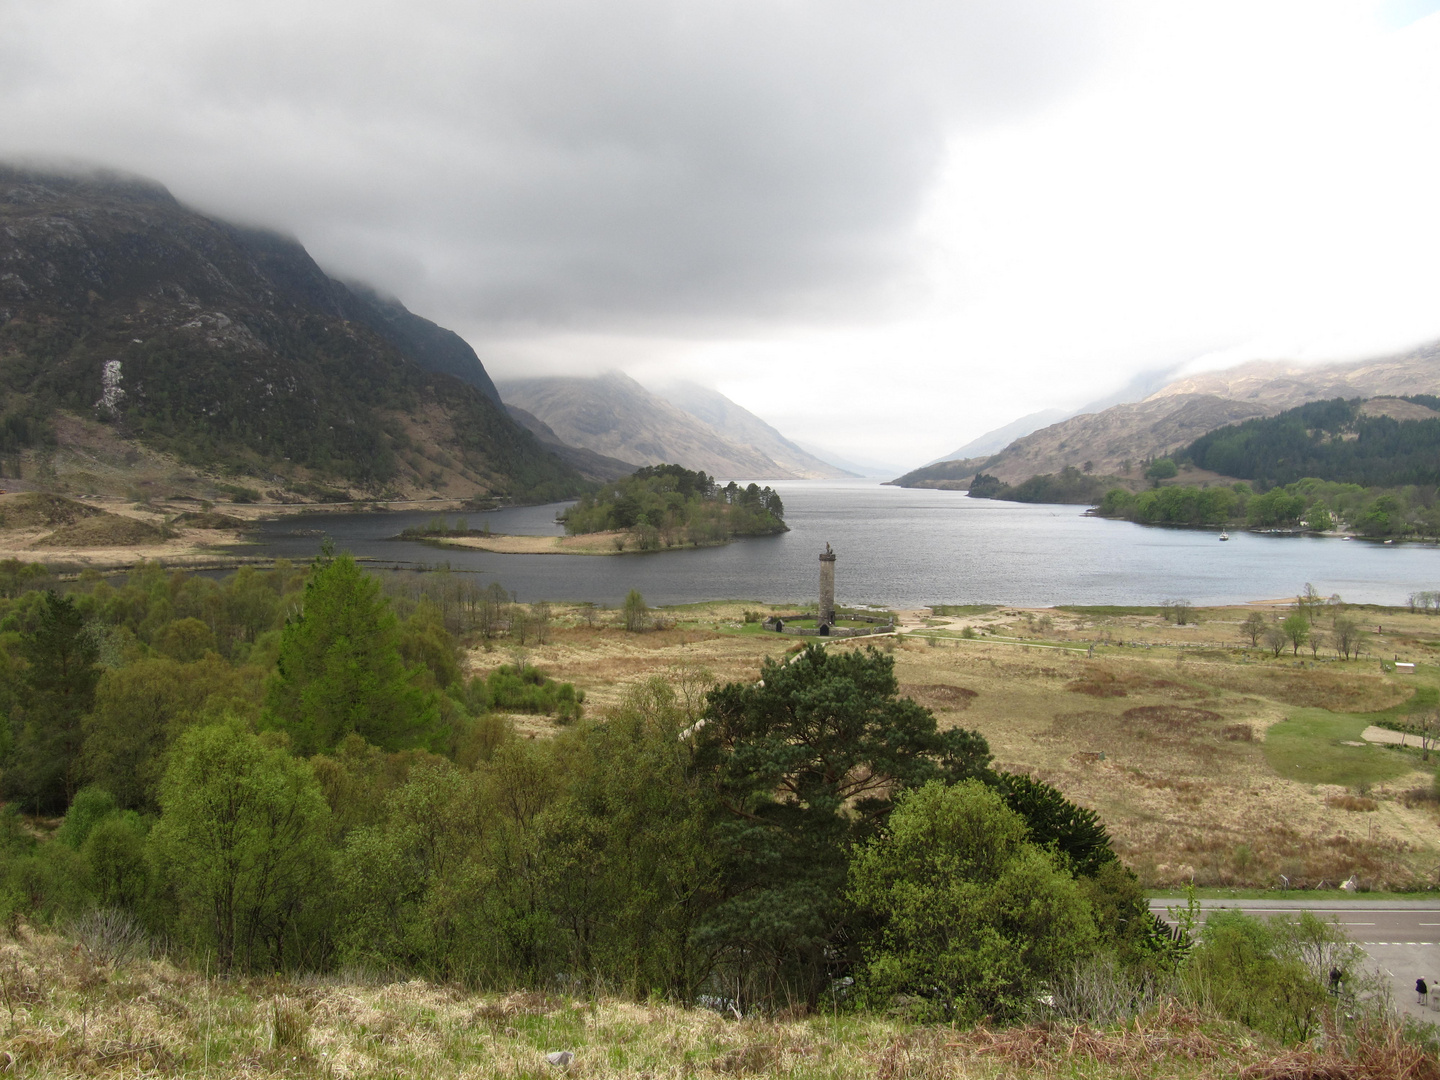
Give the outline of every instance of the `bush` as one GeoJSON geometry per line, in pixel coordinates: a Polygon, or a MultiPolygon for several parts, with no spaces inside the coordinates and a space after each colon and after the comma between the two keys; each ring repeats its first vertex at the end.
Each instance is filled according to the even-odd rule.
{"type": "Polygon", "coordinates": [[[112,908],[98,908],[87,912],[71,921],[68,930],[92,963],[120,967],[149,953],[150,942],[142,927],[129,912],[112,908]]]}
{"type": "Polygon", "coordinates": [[[1094,951],[1097,937],[1089,906],[1056,857],[1029,841],[1025,820],[1005,805],[998,794],[976,780],[948,787],[935,782],[902,796],[885,834],[862,847],[850,868],[850,898],[873,919],[875,930],[864,951],[865,961],[861,982],[868,997],[902,1002],[918,1017],[976,1020],[986,1016],[1004,1020],[1025,1012],[1040,987],[1094,951]]]}
{"type": "Polygon", "coordinates": [[[547,677],[538,668],[503,665],[490,673],[485,682],[486,694],[491,707],[501,711],[554,715],[564,723],[579,719],[583,710],[584,692],[575,688],[572,683],[561,683],[547,677]]]}
{"type": "Polygon", "coordinates": [[[1191,994],[1226,1017],[1292,1045],[1309,1039],[1319,1031],[1329,995],[1316,969],[1343,965],[1351,958],[1341,954],[1340,935],[1312,916],[1298,920],[1277,919],[1267,922],[1236,911],[1222,910],[1209,914],[1201,941],[1192,949],[1181,976],[1191,994]]]}

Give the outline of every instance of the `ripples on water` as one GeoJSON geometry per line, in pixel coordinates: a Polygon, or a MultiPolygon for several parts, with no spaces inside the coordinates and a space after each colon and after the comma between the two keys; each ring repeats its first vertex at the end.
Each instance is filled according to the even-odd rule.
{"type": "MultiPolygon", "coordinates": [[[[408,566],[442,564],[500,582],[523,600],[569,600],[616,604],[635,587],[654,605],[732,598],[798,603],[814,599],[820,553],[828,541],[839,555],[836,574],[837,601],[892,606],[977,602],[1035,606],[1062,604],[1155,604],[1168,597],[1184,597],[1200,605],[1292,596],[1309,581],[1325,596],[1337,593],[1350,602],[1401,604],[1411,591],[1440,588],[1440,550],[1432,544],[1380,544],[1324,538],[1263,536],[1240,532],[1222,544],[1214,531],[1154,528],[1084,516],[1082,507],[971,500],[963,493],[883,487],[871,480],[771,482],[785,502],[789,534],[742,540],[723,547],[611,556],[507,555],[448,549],[390,539],[407,526],[428,522],[434,513],[307,515],[264,524],[259,538],[264,554],[307,560],[318,551],[322,534],[333,538],[338,548],[378,562],[408,566]]],[[[556,505],[466,515],[471,525],[504,533],[557,534],[556,505]]]]}

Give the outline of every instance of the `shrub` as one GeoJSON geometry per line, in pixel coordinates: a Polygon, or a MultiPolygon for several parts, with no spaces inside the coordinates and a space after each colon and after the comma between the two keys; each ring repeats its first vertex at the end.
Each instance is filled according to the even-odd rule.
{"type": "Polygon", "coordinates": [[[150,949],[150,942],[143,929],[133,916],[123,910],[111,908],[91,909],[70,922],[69,932],[92,963],[120,967],[147,954],[150,949]]]}
{"type": "Polygon", "coordinates": [[[850,869],[850,896],[877,927],[865,947],[862,985],[869,996],[885,1000],[903,999],[911,1012],[927,1018],[1006,1019],[1022,1014],[1042,985],[1093,952],[1097,939],[1088,904],[1055,857],[1029,841],[1026,822],[980,781],[967,781],[950,787],[935,782],[902,796],[885,833],[860,849],[850,869]]]}
{"type": "Polygon", "coordinates": [[[1323,932],[1324,925],[1312,916],[1298,923],[1280,918],[1268,923],[1237,911],[1221,910],[1209,914],[1202,939],[1193,948],[1181,975],[1188,989],[1198,999],[1226,1017],[1287,1043],[1298,1043],[1313,1037],[1320,1029],[1328,997],[1322,981],[1306,962],[1308,952],[1315,952],[1316,967],[1336,960],[1324,946],[1338,944],[1338,938],[1323,932]]]}
{"type": "Polygon", "coordinates": [[[549,678],[536,668],[503,665],[490,673],[485,682],[486,693],[491,707],[503,711],[555,715],[562,723],[579,719],[583,710],[584,692],[575,688],[572,683],[561,683],[549,678]]]}

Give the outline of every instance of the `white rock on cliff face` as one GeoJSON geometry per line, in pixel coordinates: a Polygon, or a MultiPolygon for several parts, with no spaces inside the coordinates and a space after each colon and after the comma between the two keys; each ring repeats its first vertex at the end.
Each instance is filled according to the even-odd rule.
{"type": "Polygon", "coordinates": [[[104,363],[102,374],[102,394],[95,404],[96,409],[102,409],[113,414],[118,410],[119,404],[126,394],[121,386],[122,378],[122,365],[120,360],[109,360],[104,363]]]}

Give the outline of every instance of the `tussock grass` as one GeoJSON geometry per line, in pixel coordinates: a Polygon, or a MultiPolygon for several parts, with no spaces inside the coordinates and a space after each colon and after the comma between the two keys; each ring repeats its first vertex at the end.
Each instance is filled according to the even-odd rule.
{"type": "Polygon", "coordinates": [[[897,1017],[840,1011],[737,1019],[713,1011],[611,998],[577,998],[545,992],[485,993],[415,980],[266,978],[221,980],[150,957],[119,965],[97,963],[65,937],[24,927],[0,945],[4,1033],[0,1069],[19,1077],[342,1077],[517,1078],[570,1075],[598,1080],[767,1076],[812,1080],[1039,1080],[1059,1076],[1094,1078],[1189,1078],[1321,1076],[1434,1078],[1414,1068],[1424,1057],[1388,1029],[1362,1033],[1347,1055],[1336,1039],[1322,1056],[1283,1051],[1251,1032],[1165,998],[1123,1023],[1099,1024],[1048,1019],[1009,1029],[918,1026],[897,1017]],[[550,1066],[545,1055],[561,1049],[574,1053],[568,1068],[550,1066]],[[1333,1071],[1285,1072],[1311,1061],[1333,1071]]]}

